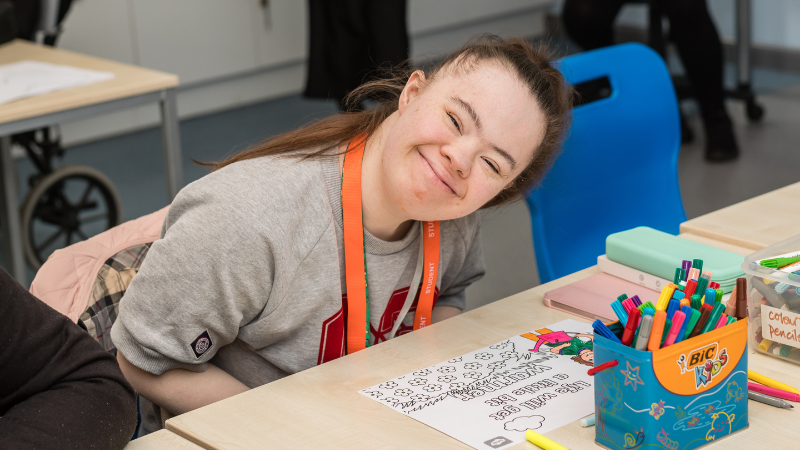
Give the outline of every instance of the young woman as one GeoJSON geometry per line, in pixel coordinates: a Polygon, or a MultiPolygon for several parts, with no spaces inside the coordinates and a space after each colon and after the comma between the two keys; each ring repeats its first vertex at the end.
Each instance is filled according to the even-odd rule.
{"type": "MultiPolygon", "coordinates": [[[[353,92],[350,99],[378,98],[383,101],[373,110],[334,116],[272,139],[217,164],[213,173],[183,188],[171,206],[162,231],[124,297],[112,335],[122,370],[139,394],[172,414],[183,413],[457,314],[464,308],[466,287],[484,274],[477,210],[517,199],[545,175],[566,128],[572,97],[560,73],[545,56],[523,41],[486,37],[461,48],[428,73],[418,71],[393,79],[370,82],[353,92]]],[[[159,409],[145,405],[143,419],[146,432],[160,427],[159,409]]]]}

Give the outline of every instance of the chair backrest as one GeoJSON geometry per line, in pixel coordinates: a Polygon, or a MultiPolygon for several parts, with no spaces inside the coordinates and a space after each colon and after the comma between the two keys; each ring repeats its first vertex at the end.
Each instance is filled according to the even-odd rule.
{"type": "Polygon", "coordinates": [[[680,141],[679,116],[678,106],[670,75],[662,58],[648,47],[638,44],[623,44],[571,56],[561,60],[561,69],[568,82],[576,87],[606,85],[606,91],[596,100],[575,107],[570,131],[562,152],[540,187],[532,192],[526,199],[530,209],[534,244],[540,279],[543,283],[595,264],[596,257],[605,253],[605,239],[610,234],[639,226],[646,226],[677,235],[680,223],[686,220],[678,184],[677,163],[680,141]]]}

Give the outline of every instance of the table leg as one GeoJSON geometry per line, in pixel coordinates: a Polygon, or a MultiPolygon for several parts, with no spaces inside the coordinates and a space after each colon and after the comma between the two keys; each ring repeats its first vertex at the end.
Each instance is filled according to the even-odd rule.
{"type": "Polygon", "coordinates": [[[8,272],[21,284],[26,285],[26,269],[23,250],[18,200],[18,187],[16,183],[16,167],[11,155],[11,136],[1,136],[0,141],[0,181],[0,233],[2,233],[2,244],[5,266],[8,272]]]}
{"type": "Polygon", "coordinates": [[[181,155],[180,132],[177,112],[175,92],[174,89],[167,89],[162,91],[160,103],[160,108],[162,124],[162,141],[165,159],[167,181],[168,187],[168,196],[170,203],[183,186],[182,160],[181,155]]]}

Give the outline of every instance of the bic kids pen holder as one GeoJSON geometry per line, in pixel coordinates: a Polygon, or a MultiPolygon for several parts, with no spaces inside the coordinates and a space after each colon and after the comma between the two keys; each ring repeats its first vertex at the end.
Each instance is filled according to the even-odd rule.
{"type": "Polygon", "coordinates": [[[695,449],[748,427],[747,356],[747,320],[742,320],[653,352],[637,350],[614,342],[594,333],[594,367],[616,360],[619,364],[595,373],[596,443],[603,447],[618,450],[652,447],[680,450],[695,449]]]}

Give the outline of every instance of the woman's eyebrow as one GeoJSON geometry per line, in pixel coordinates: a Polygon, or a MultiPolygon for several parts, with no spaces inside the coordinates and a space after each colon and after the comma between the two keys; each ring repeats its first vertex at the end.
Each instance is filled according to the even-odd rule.
{"type": "MultiPolygon", "coordinates": [[[[457,96],[450,96],[448,100],[459,105],[470,115],[479,131],[482,131],[482,127],[480,119],[472,105],[457,96]]],[[[493,144],[490,146],[505,159],[507,160],[511,167],[512,172],[516,168],[517,164],[514,158],[509,153],[493,144]]]]}

